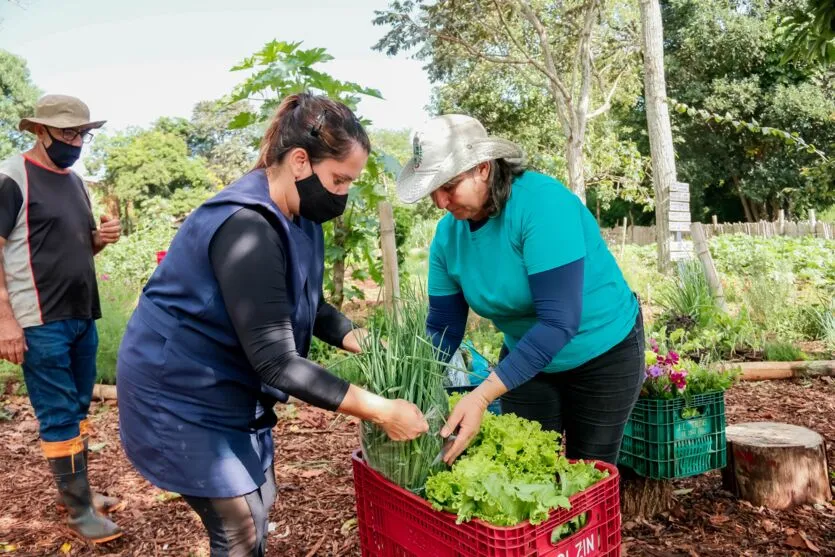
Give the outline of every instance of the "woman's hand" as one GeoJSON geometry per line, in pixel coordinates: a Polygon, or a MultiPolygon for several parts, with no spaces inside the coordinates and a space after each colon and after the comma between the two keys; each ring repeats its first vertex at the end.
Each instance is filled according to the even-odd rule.
{"type": "Polygon", "coordinates": [[[443,461],[448,465],[452,464],[455,460],[468,446],[479,430],[484,414],[490,402],[476,390],[467,394],[456,404],[445,425],[441,431],[441,436],[445,438],[458,428],[460,428],[457,437],[450,448],[443,457],[443,461]]]}
{"type": "Polygon", "coordinates": [[[374,420],[386,433],[394,441],[405,441],[413,439],[427,432],[429,427],[427,422],[419,408],[414,404],[403,399],[389,400],[378,419],[374,420]]]}

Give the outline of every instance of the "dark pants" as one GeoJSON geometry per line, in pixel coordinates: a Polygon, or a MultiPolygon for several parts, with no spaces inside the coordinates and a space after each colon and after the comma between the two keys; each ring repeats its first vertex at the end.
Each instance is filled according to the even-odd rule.
{"type": "Polygon", "coordinates": [[[23,329],[28,350],[24,353],[23,373],[30,400],[40,425],[40,436],[43,441],[52,442],[70,440],[80,435],[79,423],[87,417],[96,377],[96,356],[98,345],[98,337],[95,321],[87,319],[68,319],[23,329]]]}
{"type": "Polygon", "coordinates": [[[276,494],[274,467],[265,472],[266,482],[253,492],[238,497],[226,498],[207,498],[182,496],[200,517],[209,535],[210,541],[211,557],[261,557],[265,556],[269,512],[274,503],[276,494]]]}
{"type": "MultiPolygon", "coordinates": [[[[565,433],[566,457],[573,459],[594,459],[616,464],[625,425],[637,400],[645,375],[645,343],[642,317],[640,310],[634,327],[625,339],[605,353],[574,369],[555,373],[540,373],[531,380],[508,392],[501,399],[502,412],[515,414],[521,417],[540,422],[544,429],[565,433]]],[[[501,359],[507,351],[503,346],[501,359]]]]}

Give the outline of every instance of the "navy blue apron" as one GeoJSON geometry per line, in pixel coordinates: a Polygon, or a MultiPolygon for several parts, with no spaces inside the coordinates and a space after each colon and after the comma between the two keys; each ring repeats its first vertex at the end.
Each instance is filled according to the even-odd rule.
{"type": "Polygon", "coordinates": [[[324,252],[322,227],[301,217],[294,222],[286,218],[271,200],[265,171],[252,171],[195,210],[184,222],[171,244],[165,258],[148,281],[129,322],[119,350],[117,366],[121,438],[125,452],[136,469],[154,485],[167,490],[198,497],[234,497],[253,491],[265,482],[264,472],[272,465],[274,447],[270,429],[277,421],[271,407],[278,401],[286,401],[287,395],[262,383],[248,361],[233,328],[211,266],[208,247],[217,229],[234,213],[244,207],[256,208],[266,215],[284,243],[288,271],[287,290],[296,307],[292,319],[297,351],[303,356],[308,353],[322,285],[324,252]]]}

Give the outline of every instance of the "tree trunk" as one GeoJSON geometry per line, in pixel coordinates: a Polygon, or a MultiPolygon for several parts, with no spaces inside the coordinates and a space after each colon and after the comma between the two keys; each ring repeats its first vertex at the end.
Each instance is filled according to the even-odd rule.
{"type": "Polygon", "coordinates": [[[771,210],[772,216],[771,220],[777,220],[778,216],[782,211],[781,202],[777,197],[773,197],[771,201],[771,210]]]}
{"type": "Polygon", "coordinates": [[[671,130],[668,105],[666,103],[666,86],[664,68],[663,32],[660,6],[658,0],[639,0],[642,24],[642,37],[644,60],[644,85],[652,166],[652,175],[656,204],[656,224],[658,232],[658,266],[660,271],[666,271],[670,265],[669,246],[667,240],[671,237],[668,230],[669,194],[671,187],[676,181],[675,156],[671,130]]]}
{"type": "Polygon", "coordinates": [[[566,147],[566,157],[569,182],[569,186],[572,192],[580,198],[585,205],[586,199],[584,175],[584,165],[583,138],[570,135],[566,147]]]}
{"type": "Polygon", "coordinates": [[[333,283],[334,287],[331,302],[337,309],[341,310],[344,299],[345,256],[346,255],[345,242],[347,231],[341,216],[334,219],[333,229],[334,231],[334,244],[339,250],[341,255],[334,260],[333,265],[333,283]]]}
{"type": "Polygon", "coordinates": [[[728,465],[723,471],[723,484],[724,488],[756,506],[764,506],[772,509],[783,510],[797,505],[828,502],[832,497],[829,481],[825,447],[823,437],[814,431],[801,427],[787,424],[767,422],[756,422],[728,426],[726,430],[727,442],[728,465]]]}
{"type": "Polygon", "coordinates": [[[760,220],[760,213],[757,204],[754,200],[749,199],[748,202],[752,216],[751,222],[755,223],[760,220]]]}
{"type": "Polygon", "coordinates": [[[750,206],[747,199],[743,193],[740,187],[740,181],[738,176],[733,176],[732,179],[736,190],[740,199],[741,204],[743,208],[745,214],[746,222],[752,222],[754,219],[750,206]]]}

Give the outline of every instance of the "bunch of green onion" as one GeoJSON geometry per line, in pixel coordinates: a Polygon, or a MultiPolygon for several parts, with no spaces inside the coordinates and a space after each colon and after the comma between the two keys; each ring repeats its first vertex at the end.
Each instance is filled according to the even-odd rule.
{"type": "Polygon", "coordinates": [[[394,309],[386,311],[374,325],[368,327],[369,334],[363,341],[363,352],[352,357],[352,363],[368,390],[389,399],[404,399],[413,403],[423,412],[429,424],[429,432],[411,441],[392,441],[380,427],[370,422],[362,422],[360,435],[363,457],[368,465],[396,484],[416,493],[422,493],[427,478],[431,472],[442,467],[443,463],[432,465],[442,446],[443,440],[438,434],[449,412],[448,400],[443,383],[446,365],[426,334],[427,303],[417,297],[399,299],[394,309]]]}

